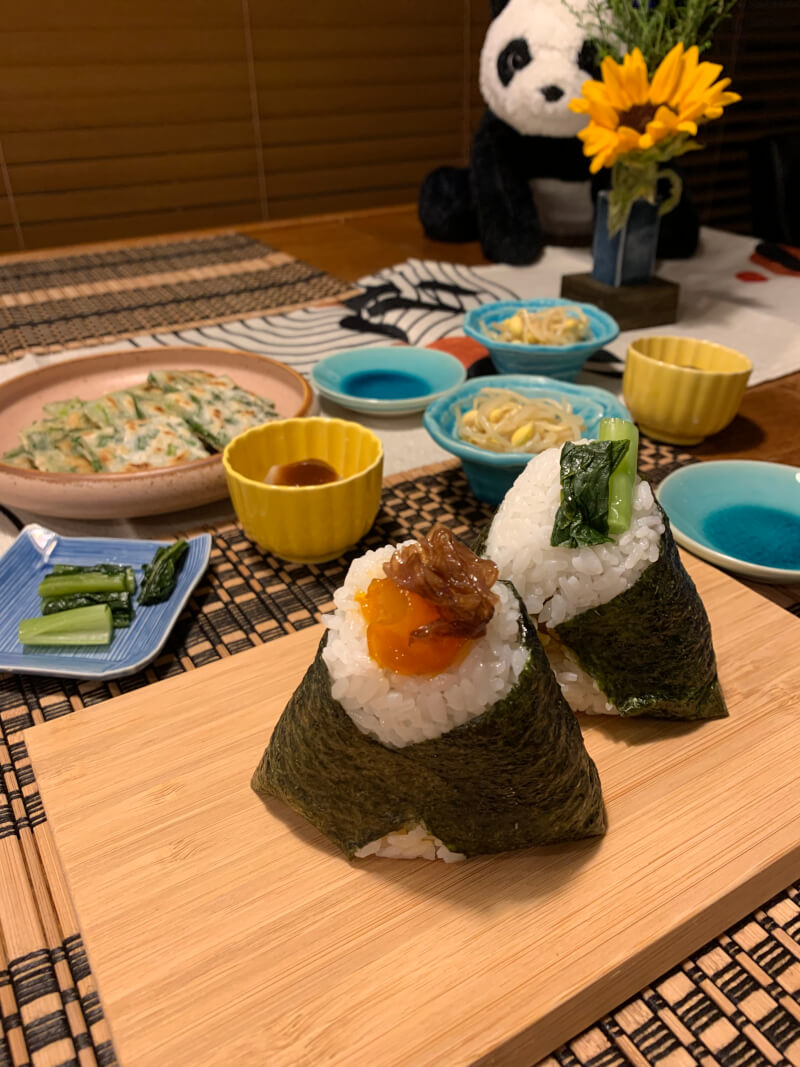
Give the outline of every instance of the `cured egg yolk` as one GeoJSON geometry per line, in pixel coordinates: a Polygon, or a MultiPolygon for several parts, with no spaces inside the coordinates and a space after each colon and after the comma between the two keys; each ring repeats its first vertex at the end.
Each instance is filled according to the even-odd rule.
{"type": "Polygon", "coordinates": [[[415,593],[400,587],[389,578],[372,580],[366,592],[358,594],[357,598],[367,624],[367,640],[369,655],[380,667],[404,675],[436,674],[448,668],[468,651],[469,639],[449,636],[434,636],[413,639],[411,635],[414,630],[441,617],[435,605],[415,593]]]}

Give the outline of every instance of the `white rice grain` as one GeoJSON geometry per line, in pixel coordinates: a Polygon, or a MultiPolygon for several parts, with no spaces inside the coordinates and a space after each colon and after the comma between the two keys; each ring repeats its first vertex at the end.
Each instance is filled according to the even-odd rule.
{"type": "Polygon", "coordinates": [[[383,858],[404,859],[414,859],[419,858],[431,860],[440,859],[447,863],[458,862],[467,858],[464,854],[450,851],[440,840],[429,832],[423,824],[417,824],[407,831],[398,831],[387,834],[366,844],[355,853],[356,858],[364,858],[373,855],[383,858]]]}

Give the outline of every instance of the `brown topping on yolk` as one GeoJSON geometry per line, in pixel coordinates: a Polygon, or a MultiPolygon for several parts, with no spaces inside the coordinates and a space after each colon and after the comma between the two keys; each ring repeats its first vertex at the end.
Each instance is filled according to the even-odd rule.
{"type": "Polygon", "coordinates": [[[483,636],[493,615],[497,596],[490,589],[498,577],[495,563],[479,558],[456,539],[446,527],[436,526],[427,539],[418,537],[418,543],[398,549],[384,567],[387,578],[373,580],[367,591],[358,596],[367,625],[367,640],[370,657],[382,667],[406,675],[439,673],[468,653],[470,640],[483,636]]]}

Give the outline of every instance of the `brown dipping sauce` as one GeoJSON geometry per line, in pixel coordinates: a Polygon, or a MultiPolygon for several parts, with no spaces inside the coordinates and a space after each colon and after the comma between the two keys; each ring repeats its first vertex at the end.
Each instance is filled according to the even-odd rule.
{"type": "Polygon", "coordinates": [[[340,476],[334,468],[324,460],[313,458],[306,459],[281,465],[271,469],[266,479],[269,484],[282,486],[299,487],[322,485],[340,480],[340,476]]]}

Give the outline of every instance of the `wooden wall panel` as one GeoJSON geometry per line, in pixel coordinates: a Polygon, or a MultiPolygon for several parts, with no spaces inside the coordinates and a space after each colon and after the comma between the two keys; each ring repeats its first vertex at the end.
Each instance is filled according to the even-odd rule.
{"type": "Polygon", "coordinates": [[[235,226],[253,221],[252,205],[230,204],[204,204],[199,207],[182,207],[174,210],[152,211],[141,214],[132,213],[116,216],[85,217],[67,220],[28,223],[25,227],[26,246],[30,249],[73,244],[99,242],[123,237],[141,237],[214,227],[235,226]]]}
{"type": "Polygon", "coordinates": [[[39,131],[23,130],[2,133],[2,141],[6,152],[15,160],[18,167],[28,164],[79,161],[89,164],[96,160],[120,161],[132,156],[151,155],[158,159],[177,153],[248,148],[254,151],[253,125],[249,118],[241,121],[211,121],[205,120],[174,124],[165,122],[150,126],[132,125],[116,127],[87,127],[76,129],[50,129],[44,138],[39,131]]]}
{"type": "MultiPolygon", "coordinates": [[[[13,105],[5,105],[0,94],[0,105],[3,109],[3,135],[8,131],[19,132],[38,131],[43,154],[47,153],[50,132],[69,132],[95,128],[127,129],[138,127],[140,133],[157,138],[161,123],[172,123],[197,127],[197,143],[211,148],[214,144],[202,140],[204,123],[210,120],[217,122],[247,123],[252,130],[249,96],[244,84],[238,91],[226,93],[218,90],[192,90],[180,95],[149,92],[144,85],[138,92],[122,95],[111,93],[85,97],[55,97],[44,100],[16,100],[13,105]]],[[[0,70],[0,80],[5,76],[0,70]]]]}
{"type": "Polygon", "coordinates": [[[0,226],[0,252],[13,252],[18,250],[19,246],[16,232],[14,228],[10,226],[0,226]]]}
{"type": "Polygon", "coordinates": [[[154,186],[184,181],[202,182],[208,179],[235,177],[249,180],[255,174],[256,158],[254,147],[176,152],[106,158],[95,158],[18,164],[13,167],[13,186],[16,197],[21,201],[26,194],[62,193],[65,189],[84,192],[122,187],[154,186]]]}
{"type": "Polygon", "coordinates": [[[238,26],[241,12],[240,0],[136,0],[135,4],[127,0],[70,0],[36,0],[35,4],[7,4],[3,12],[3,31],[77,31],[110,30],[123,36],[132,30],[150,28],[162,33],[171,28],[204,30],[207,26],[213,29],[238,26]]]}
{"type": "Polygon", "coordinates": [[[462,113],[459,99],[453,93],[451,106],[442,106],[439,99],[436,107],[402,110],[396,100],[383,110],[363,111],[344,110],[337,114],[281,115],[262,116],[261,133],[265,145],[278,149],[293,145],[318,146],[333,145],[357,141],[365,143],[390,138],[451,134],[459,129],[462,113]]]}
{"type": "MultiPolygon", "coordinates": [[[[280,5],[271,0],[37,0],[36,5],[6,4],[0,41],[0,147],[7,161],[11,198],[0,183],[0,250],[41,246],[415,201],[420,181],[433,166],[467,162],[471,137],[484,108],[478,88],[478,58],[488,20],[488,0],[404,0],[404,4],[367,4],[365,0],[302,0],[280,5]]],[[[800,127],[800,4],[794,0],[739,0],[736,16],[720,35],[716,49],[746,100],[703,132],[707,150],[685,160],[688,184],[706,222],[746,231],[750,224],[747,149],[759,135],[800,127]]]]}
{"type": "MultiPolygon", "coordinates": [[[[193,25],[185,19],[173,24],[168,3],[161,6],[162,18],[153,25],[143,27],[130,24],[136,13],[117,7],[117,26],[98,27],[99,18],[92,18],[91,24],[55,29],[50,22],[14,31],[14,47],[4,59],[4,67],[27,67],[40,69],[48,65],[79,67],[91,67],[113,57],[117,62],[134,66],[143,63],[172,63],[176,57],[175,30],[180,33],[179,55],[184,62],[207,63],[213,53],[219,61],[238,62],[242,57],[243,37],[239,16],[240,4],[227,6],[228,17],[219,26],[207,18],[204,26],[193,25]],[[173,32],[164,33],[168,26],[173,32]]],[[[223,16],[227,5],[220,4],[223,16]]],[[[178,6],[178,15],[184,6],[178,6]]],[[[8,29],[6,17],[3,26],[8,29]]]]}

